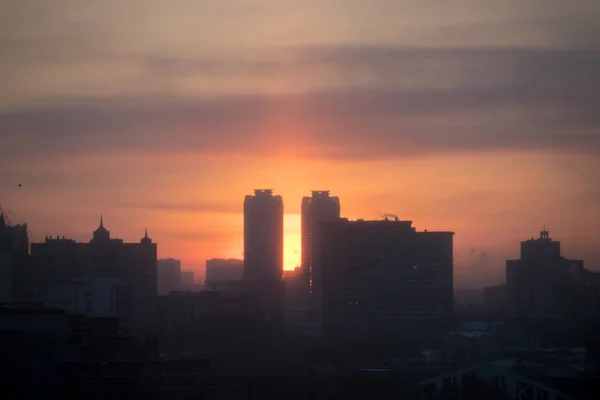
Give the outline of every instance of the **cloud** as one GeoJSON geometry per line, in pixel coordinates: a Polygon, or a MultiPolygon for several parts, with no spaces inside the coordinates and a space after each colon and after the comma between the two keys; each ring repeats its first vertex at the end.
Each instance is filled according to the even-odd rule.
{"type": "MultiPolygon", "coordinates": [[[[388,158],[453,152],[510,149],[600,152],[600,139],[596,128],[600,122],[596,109],[600,109],[600,79],[596,72],[600,67],[600,52],[587,49],[552,50],[547,49],[497,48],[412,49],[402,48],[328,46],[300,48],[294,53],[300,69],[322,67],[324,78],[334,73],[342,84],[328,90],[289,93],[180,97],[141,96],[58,100],[43,106],[0,112],[0,153],[3,157],[112,152],[138,153],[191,152],[206,154],[256,152],[263,154],[290,149],[312,157],[368,158],[388,158]]],[[[198,74],[221,69],[210,61],[159,60],[152,58],[143,60],[166,79],[185,71],[198,74]]],[[[254,69],[270,74],[280,69],[280,62],[262,64],[254,69]]],[[[237,73],[242,73],[248,65],[242,63],[237,73]]]]}

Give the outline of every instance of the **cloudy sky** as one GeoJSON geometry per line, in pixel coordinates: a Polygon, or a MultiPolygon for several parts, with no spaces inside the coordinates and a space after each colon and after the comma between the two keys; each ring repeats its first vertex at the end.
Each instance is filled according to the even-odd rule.
{"type": "Polygon", "coordinates": [[[299,262],[300,199],[312,189],[329,189],[341,199],[343,215],[352,218],[375,218],[386,211],[414,221],[418,229],[455,231],[457,286],[474,286],[503,280],[503,260],[518,255],[520,240],[536,235],[545,223],[568,257],[583,258],[591,269],[600,269],[600,245],[597,232],[600,215],[600,7],[595,0],[457,0],[453,1],[355,0],[169,0],[0,0],[0,204],[16,222],[29,222],[34,239],[58,234],[88,241],[101,213],[114,236],[138,241],[146,227],[159,246],[160,257],[181,257],[185,268],[203,270],[204,258],[242,256],[242,199],[256,187],[271,187],[284,197],[287,269],[299,262]]]}

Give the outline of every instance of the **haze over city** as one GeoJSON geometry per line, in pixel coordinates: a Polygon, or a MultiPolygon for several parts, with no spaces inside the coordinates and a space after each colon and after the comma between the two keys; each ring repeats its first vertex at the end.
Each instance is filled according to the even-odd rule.
{"type": "Polygon", "coordinates": [[[330,190],[340,198],[342,217],[378,219],[381,213],[394,213],[423,229],[455,232],[455,286],[477,286],[502,281],[505,260],[518,256],[519,242],[535,235],[546,225],[568,256],[586,260],[587,268],[600,270],[597,226],[600,219],[599,155],[600,63],[600,8],[592,1],[578,0],[569,2],[464,0],[447,2],[327,0],[298,2],[237,0],[214,2],[170,1],[24,1],[4,3],[0,17],[2,96],[0,100],[0,203],[17,222],[28,222],[33,241],[57,234],[88,242],[101,217],[113,236],[137,242],[146,229],[159,247],[159,257],[180,257],[184,268],[202,272],[205,258],[243,256],[243,198],[255,188],[272,188],[284,199],[284,268],[291,269],[300,263],[300,201],[313,190],[330,190]]]}

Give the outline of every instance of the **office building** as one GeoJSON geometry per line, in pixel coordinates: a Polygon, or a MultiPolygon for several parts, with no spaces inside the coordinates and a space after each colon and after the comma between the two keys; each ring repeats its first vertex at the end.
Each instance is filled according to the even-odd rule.
{"type": "Polygon", "coordinates": [[[283,273],[283,202],[281,196],[275,196],[272,189],[260,190],[256,189],[253,195],[246,196],[244,203],[244,279],[250,281],[259,281],[270,280],[281,281],[283,273]]]}
{"type": "Polygon", "coordinates": [[[243,273],[244,261],[239,259],[220,259],[214,258],[206,261],[205,282],[205,288],[209,290],[213,289],[220,290],[221,287],[231,287],[231,282],[240,282],[243,278],[243,273]]]}
{"type": "Polygon", "coordinates": [[[320,257],[319,235],[318,224],[322,222],[329,222],[338,220],[340,217],[340,203],[338,197],[330,197],[330,191],[312,191],[311,196],[302,198],[301,211],[301,274],[306,286],[305,290],[309,293],[308,300],[308,304],[312,318],[319,319],[321,310],[321,272],[319,263],[320,257]]]}
{"type": "MultiPolygon", "coordinates": [[[[143,334],[152,328],[154,304],[157,288],[157,245],[146,235],[137,243],[126,243],[121,239],[111,238],[110,233],[105,227],[101,218],[99,229],[94,231],[92,240],[88,243],[79,243],[71,239],[46,237],[44,243],[35,243],[31,245],[31,253],[32,263],[36,270],[37,277],[36,290],[38,300],[46,302],[60,300],[68,301],[72,293],[95,293],[103,299],[91,300],[94,305],[112,301],[105,296],[109,293],[114,293],[114,308],[125,330],[137,336],[143,334]]],[[[67,310],[80,305],[65,304],[67,310]]],[[[83,309],[89,308],[84,302],[83,309]]]]}
{"type": "Polygon", "coordinates": [[[173,258],[166,259],[159,259],[157,262],[157,277],[158,295],[164,295],[168,294],[172,291],[180,290],[181,272],[181,261],[173,258]]]}
{"type": "Polygon", "coordinates": [[[366,221],[362,220],[352,221],[345,219],[320,224],[320,247],[321,251],[323,308],[322,327],[324,337],[335,342],[347,340],[383,344],[387,342],[398,342],[402,339],[423,339],[441,332],[452,317],[453,309],[453,232],[417,232],[410,221],[401,221],[395,220],[366,221]]]}
{"type": "Polygon", "coordinates": [[[550,318],[570,316],[580,308],[582,290],[585,286],[585,276],[590,273],[584,269],[583,261],[564,258],[561,254],[560,242],[551,240],[548,230],[544,229],[540,234],[539,238],[521,242],[521,256],[519,260],[506,260],[506,285],[509,316],[517,318],[550,318]]]}

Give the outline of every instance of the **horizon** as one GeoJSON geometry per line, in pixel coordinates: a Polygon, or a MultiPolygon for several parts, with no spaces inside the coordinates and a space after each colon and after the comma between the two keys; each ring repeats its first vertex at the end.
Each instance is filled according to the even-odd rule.
{"type": "MultiPolygon", "coordinates": [[[[542,231],[550,228],[544,224],[537,234],[496,244],[496,249],[501,248],[503,252],[490,254],[485,250],[454,246],[454,269],[455,289],[481,289],[485,286],[491,286],[504,283],[504,274],[505,260],[519,259],[520,242],[538,238],[542,231]],[[477,272],[493,273],[482,280],[472,279],[477,272]]],[[[300,235],[301,215],[297,214],[284,214],[284,271],[290,271],[300,266],[301,239],[300,235]],[[294,221],[292,228],[287,227],[286,221],[294,221]]],[[[27,221],[23,221],[9,209],[4,209],[4,215],[9,217],[13,225],[27,223],[30,243],[43,243],[45,237],[63,237],[84,243],[90,240],[93,232],[100,224],[100,218],[104,218],[104,224],[110,232],[112,238],[124,239],[126,243],[136,243],[141,239],[148,228],[144,227],[138,238],[131,236],[125,237],[107,227],[106,219],[103,214],[99,216],[96,225],[86,233],[80,233],[74,236],[64,235],[59,232],[55,233],[44,233],[43,238],[27,221]]],[[[203,260],[199,260],[190,267],[179,257],[175,254],[165,254],[161,252],[160,242],[156,240],[150,228],[148,235],[158,246],[158,259],[176,259],[182,261],[182,271],[194,271],[195,283],[202,283],[205,275],[205,262],[213,258],[222,259],[237,259],[244,260],[243,251],[238,255],[210,256],[203,260]]],[[[586,269],[600,272],[599,268],[591,268],[584,258],[579,257],[575,254],[565,254],[565,242],[551,235],[550,238],[561,243],[562,256],[568,259],[583,259],[586,269]]],[[[384,220],[383,213],[379,213],[378,217],[365,218],[361,217],[348,218],[342,214],[341,218],[347,218],[351,220],[384,220]]],[[[419,227],[409,218],[398,218],[402,221],[410,220],[418,231],[427,230],[431,232],[442,230],[419,227]]],[[[240,244],[243,248],[243,226],[240,231],[240,244]]],[[[573,243],[567,243],[567,248],[573,248],[573,243]]],[[[240,216],[240,221],[243,225],[243,213],[240,216]]],[[[455,234],[455,239],[459,233],[449,229],[455,234]]]]}

